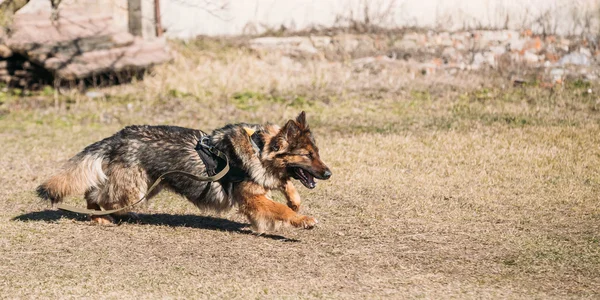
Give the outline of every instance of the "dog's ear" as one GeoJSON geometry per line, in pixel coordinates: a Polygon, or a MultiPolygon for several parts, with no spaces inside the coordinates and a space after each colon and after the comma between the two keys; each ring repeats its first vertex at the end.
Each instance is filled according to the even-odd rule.
{"type": "Polygon", "coordinates": [[[306,121],[306,115],[305,111],[303,111],[297,116],[296,121],[301,129],[308,129],[308,125],[306,121]]]}
{"type": "Polygon", "coordinates": [[[297,122],[293,120],[289,120],[281,130],[281,132],[283,136],[286,140],[291,140],[298,136],[301,130],[300,129],[297,122]]]}

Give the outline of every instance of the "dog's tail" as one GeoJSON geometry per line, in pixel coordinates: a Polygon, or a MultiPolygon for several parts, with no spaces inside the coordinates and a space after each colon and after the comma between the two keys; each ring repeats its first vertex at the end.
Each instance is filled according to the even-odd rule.
{"type": "Polygon", "coordinates": [[[38,196],[43,199],[49,200],[54,204],[62,201],[63,198],[72,194],[79,194],[83,193],[89,189],[97,186],[107,179],[102,167],[103,165],[104,155],[100,152],[95,152],[91,153],[86,149],[66,162],[59,171],[44,183],[37,187],[36,191],[38,196]]]}

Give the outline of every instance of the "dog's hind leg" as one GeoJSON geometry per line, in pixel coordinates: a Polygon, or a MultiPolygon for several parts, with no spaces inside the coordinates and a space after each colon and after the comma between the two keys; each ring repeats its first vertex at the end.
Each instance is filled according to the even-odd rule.
{"type": "MultiPolygon", "coordinates": [[[[101,210],[99,203],[98,205],[100,194],[101,189],[97,187],[93,187],[86,191],[84,196],[86,200],[87,204],[87,208],[93,210],[101,210]]],[[[108,225],[114,223],[114,219],[110,216],[90,216],[91,221],[98,224],[103,225],[108,225]]]]}
{"type": "MultiPolygon", "coordinates": [[[[122,208],[135,202],[144,196],[148,187],[147,176],[144,170],[137,166],[132,166],[128,167],[116,163],[111,165],[107,173],[108,180],[99,193],[99,206],[106,210],[110,210],[122,208]]],[[[124,210],[114,214],[120,218],[127,217],[136,219],[137,215],[127,210],[124,210]]],[[[153,192],[155,195],[158,191],[153,192]]]]}

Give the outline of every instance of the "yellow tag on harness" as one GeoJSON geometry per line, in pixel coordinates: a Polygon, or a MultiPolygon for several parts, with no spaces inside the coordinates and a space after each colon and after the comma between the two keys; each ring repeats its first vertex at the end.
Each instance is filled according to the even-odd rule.
{"type": "Polygon", "coordinates": [[[256,130],[250,128],[244,127],[243,127],[247,134],[248,134],[249,140],[256,155],[260,155],[261,150],[253,139],[252,137],[256,130]]]}
{"type": "Polygon", "coordinates": [[[246,132],[249,135],[247,136],[252,136],[255,132],[255,130],[251,129],[252,128],[243,127],[246,132]]]}

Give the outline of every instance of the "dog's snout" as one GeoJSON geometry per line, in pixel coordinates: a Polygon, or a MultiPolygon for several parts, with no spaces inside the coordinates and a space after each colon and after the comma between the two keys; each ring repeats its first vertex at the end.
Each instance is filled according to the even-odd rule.
{"type": "Polygon", "coordinates": [[[330,178],[332,174],[330,170],[326,170],[322,175],[323,177],[323,179],[328,179],[330,178]]]}

